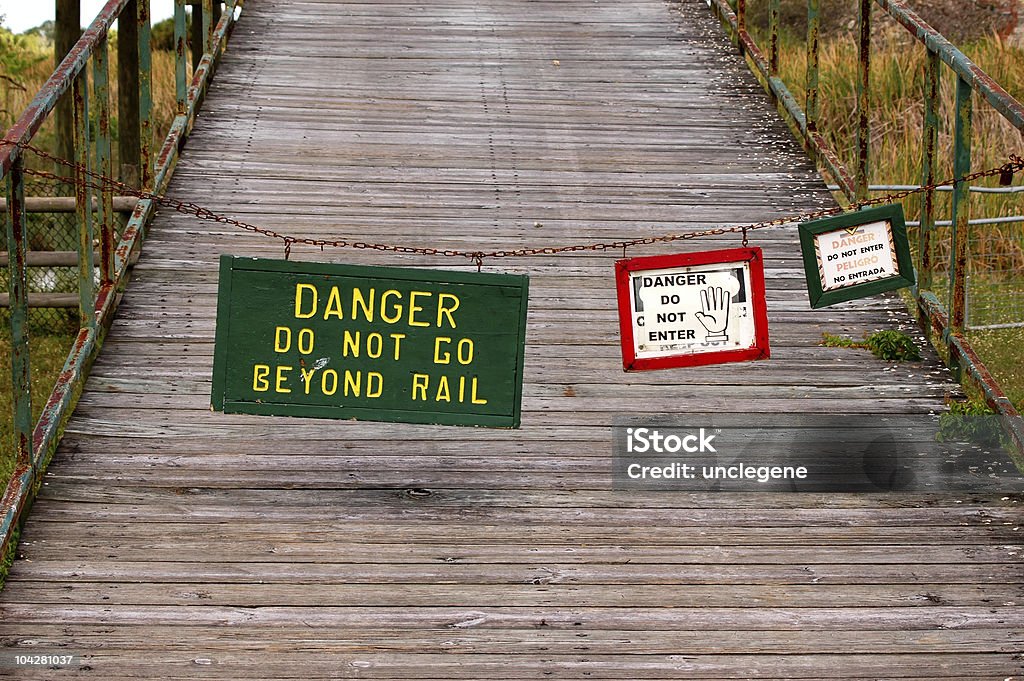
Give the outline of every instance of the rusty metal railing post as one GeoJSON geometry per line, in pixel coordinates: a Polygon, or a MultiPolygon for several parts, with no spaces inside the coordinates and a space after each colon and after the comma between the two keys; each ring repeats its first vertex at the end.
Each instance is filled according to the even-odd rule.
{"type": "Polygon", "coordinates": [[[203,37],[202,46],[202,54],[208,54],[212,52],[212,43],[214,23],[213,22],[213,4],[212,0],[202,0],[202,33],[203,37]]]}
{"type": "Polygon", "coordinates": [[[152,160],[153,135],[152,118],[152,74],[151,31],[149,11],[149,0],[137,0],[138,50],[139,116],[140,142],[140,178],[141,186],[144,191],[152,191],[154,170],[152,160]]]}
{"type": "Polygon", "coordinates": [[[12,352],[11,361],[11,384],[13,392],[13,408],[16,460],[17,469],[25,470],[31,466],[32,454],[32,421],[30,381],[29,341],[27,321],[28,306],[27,267],[27,238],[24,205],[23,161],[19,155],[13,162],[6,178],[6,194],[8,209],[5,221],[8,258],[8,286],[12,352]]]}
{"type": "Polygon", "coordinates": [[[970,210],[969,183],[964,179],[971,169],[972,116],[973,110],[972,89],[970,83],[958,74],[956,87],[953,174],[955,182],[952,198],[952,248],[950,268],[950,330],[955,334],[963,334],[966,314],[966,283],[970,210]]]}
{"type": "Polygon", "coordinates": [[[117,34],[118,72],[118,137],[119,177],[121,181],[133,187],[138,187],[140,182],[140,171],[137,163],[141,153],[141,147],[139,119],[139,89],[138,66],[139,58],[138,23],[131,19],[137,16],[136,3],[141,0],[128,0],[122,13],[117,34]]]}
{"type": "Polygon", "coordinates": [[[870,136],[869,98],[870,86],[871,22],[872,0],[860,0],[859,21],[859,70],[857,84],[857,98],[858,120],[856,139],[857,143],[857,162],[855,180],[855,200],[862,201],[868,198],[868,171],[870,136]]]}
{"type": "MultiPolygon", "coordinates": [[[[15,472],[0,495],[0,556],[10,551],[25,510],[36,492],[38,476],[55,445],[118,304],[117,287],[126,282],[133,252],[141,245],[155,203],[150,199],[139,199],[111,256],[107,246],[116,236],[111,211],[112,188],[103,187],[98,205],[103,232],[102,286],[97,289],[94,280],[92,219],[95,211],[89,185],[96,179],[89,167],[107,175],[111,164],[109,62],[107,38],[114,21],[118,20],[118,98],[120,175],[127,183],[161,193],[166,191],[179,151],[198,109],[200,100],[234,25],[234,2],[227,2],[228,9],[215,31],[211,53],[191,83],[176,82],[180,112],[156,154],[153,145],[149,0],[108,0],[92,23],[5,135],[5,144],[0,146],[0,179],[5,185],[8,205],[3,218],[7,239],[9,320],[12,343],[11,386],[14,394],[13,413],[17,447],[15,472]],[[61,372],[33,429],[28,333],[27,252],[24,187],[24,149],[43,155],[32,143],[63,95],[71,101],[76,151],[61,160],[75,160],[75,205],[79,226],[79,257],[81,326],[61,372]],[[94,148],[90,146],[88,75],[90,58],[95,83],[93,104],[97,125],[94,148]]],[[[184,35],[183,15],[176,29],[177,38],[184,35]]],[[[179,53],[184,62],[184,44],[179,53]]]]}
{"type": "Polygon", "coordinates": [[[737,33],[740,39],[740,48],[741,54],[746,50],[741,36],[747,32],[746,23],[746,0],[736,0],[737,33]]]}
{"type": "MultiPolygon", "coordinates": [[[[81,17],[80,0],[56,0],[48,3],[55,8],[54,25],[54,67],[56,68],[76,44],[81,34],[81,17]]],[[[55,152],[60,159],[70,159],[74,157],[74,136],[73,103],[69,93],[59,99],[55,110],[56,138],[55,152]]],[[[55,173],[66,179],[69,185],[61,190],[71,191],[70,184],[73,180],[70,170],[62,165],[56,164],[55,173]]]]}
{"type": "MultiPolygon", "coordinates": [[[[110,177],[112,172],[110,124],[110,109],[108,43],[106,36],[98,42],[93,55],[93,78],[97,112],[96,159],[96,170],[104,177],[110,177]]],[[[102,286],[109,286],[113,280],[113,258],[115,233],[113,203],[113,187],[108,187],[100,192],[99,212],[100,234],[100,278],[102,286]]]]}
{"type": "Polygon", "coordinates": [[[191,20],[191,48],[192,68],[193,74],[198,69],[203,53],[206,39],[204,25],[205,19],[203,15],[205,14],[202,0],[186,0],[192,9],[191,20]]]}
{"type": "MultiPolygon", "coordinates": [[[[819,0],[807,0],[807,20],[806,59],[807,63],[805,81],[805,115],[808,132],[816,131],[819,112],[818,94],[819,82],[819,39],[820,23],[819,0]]],[[[807,145],[807,149],[814,150],[813,145],[807,145]]]]}
{"type": "Polygon", "coordinates": [[[780,0],[770,0],[769,5],[769,46],[768,65],[769,77],[777,77],[779,66],[779,26],[780,0]]]}
{"type": "Polygon", "coordinates": [[[77,223],[79,238],[78,243],[80,319],[80,328],[95,329],[95,305],[92,212],[92,192],[86,183],[88,179],[86,172],[91,166],[90,139],[88,105],[88,87],[87,72],[84,68],[73,82],[72,87],[74,114],[74,142],[76,167],[74,173],[77,223]]]}
{"type": "Polygon", "coordinates": [[[935,221],[935,190],[931,187],[936,180],[939,122],[939,93],[941,69],[941,62],[938,52],[928,49],[924,76],[924,112],[922,146],[922,186],[929,187],[924,194],[921,208],[919,234],[918,290],[930,290],[933,286],[933,275],[931,239],[935,221]]]}
{"type": "Polygon", "coordinates": [[[184,0],[175,0],[174,10],[175,60],[176,110],[176,115],[185,115],[187,108],[188,80],[187,76],[186,37],[186,17],[184,0]]]}

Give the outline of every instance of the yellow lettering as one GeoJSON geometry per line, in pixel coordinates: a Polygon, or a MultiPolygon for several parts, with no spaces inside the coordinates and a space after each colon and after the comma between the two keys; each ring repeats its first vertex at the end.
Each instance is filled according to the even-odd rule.
{"type": "Polygon", "coordinates": [[[269,390],[270,385],[266,378],[270,375],[270,366],[261,364],[255,364],[253,370],[253,390],[257,392],[265,392],[269,390]]]}
{"type": "Polygon", "coordinates": [[[301,374],[304,385],[304,391],[307,396],[310,392],[310,386],[311,380],[315,373],[317,369],[311,369],[307,371],[304,367],[300,367],[301,374]]]}
{"type": "Polygon", "coordinates": [[[308,318],[313,317],[316,313],[318,305],[318,290],[312,285],[300,283],[296,285],[295,295],[294,316],[297,318],[308,318]],[[309,312],[302,311],[302,304],[305,297],[303,294],[307,291],[312,294],[311,307],[309,312]]]}
{"type": "Polygon", "coordinates": [[[441,350],[440,350],[442,342],[449,345],[452,339],[449,337],[442,337],[440,336],[435,338],[434,359],[435,364],[450,364],[450,352],[446,351],[441,356],[441,350]]]}
{"type": "Polygon", "coordinates": [[[393,324],[399,321],[402,317],[403,307],[400,303],[395,303],[393,309],[393,315],[388,316],[386,308],[388,298],[395,297],[401,299],[402,293],[396,290],[391,289],[384,292],[380,298],[381,308],[381,319],[387,323],[393,324]]]}
{"type": "Polygon", "coordinates": [[[474,344],[472,340],[468,338],[464,338],[459,341],[457,348],[457,357],[460,364],[465,365],[472,363],[474,354],[474,344]],[[464,348],[466,348],[465,354],[464,352],[464,348]]]}
{"type": "Polygon", "coordinates": [[[459,308],[460,302],[458,297],[453,294],[447,293],[440,293],[438,297],[437,326],[439,329],[442,325],[442,317],[447,317],[448,322],[453,329],[457,327],[452,314],[459,308]],[[453,301],[453,305],[449,307],[445,305],[446,298],[453,301]]]}
{"type": "Polygon", "coordinates": [[[314,333],[312,329],[306,328],[300,330],[298,337],[298,348],[300,353],[304,355],[308,355],[312,353],[314,345],[314,333]]]}
{"type": "Polygon", "coordinates": [[[465,402],[465,376],[460,376],[459,381],[459,396],[458,400],[460,404],[465,402]]]}
{"type": "Polygon", "coordinates": [[[291,366],[276,366],[276,373],[275,392],[280,393],[290,393],[291,389],[283,387],[288,380],[288,376],[284,375],[286,371],[289,372],[293,369],[291,366]]]}
{"type": "Polygon", "coordinates": [[[429,382],[429,375],[425,374],[414,373],[412,380],[412,392],[411,399],[415,400],[418,399],[427,400],[427,390],[429,382]],[[423,397],[417,397],[417,393],[421,394],[423,397]]]}
{"type": "Polygon", "coordinates": [[[375,359],[380,357],[383,351],[383,338],[381,334],[376,332],[368,335],[367,342],[367,353],[369,357],[375,359]],[[376,344],[376,348],[374,348],[374,344],[376,344]]]}
{"type": "Polygon", "coordinates": [[[287,327],[279,326],[275,328],[275,351],[279,353],[285,353],[290,349],[291,337],[291,330],[287,327]]]}
{"type": "Polygon", "coordinates": [[[324,395],[334,395],[337,389],[339,377],[336,371],[332,369],[325,369],[321,375],[321,390],[324,395]],[[330,387],[327,386],[330,379],[330,387]]]}
{"type": "Polygon", "coordinates": [[[394,360],[397,361],[400,359],[400,350],[401,340],[405,338],[407,334],[393,333],[388,335],[394,340],[394,360]]]}
{"type": "Polygon", "coordinates": [[[369,301],[365,299],[360,288],[354,288],[352,292],[352,320],[356,320],[357,311],[357,307],[361,309],[364,319],[368,322],[373,322],[374,312],[375,288],[369,288],[369,301]]]}
{"type": "Polygon", "coordinates": [[[442,375],[438,384],[438,387],[436,392],[435,401],[440,402],[440,401],[451,402],[450,397],[448,377],[444,375],[442,375]]]}
{"type": "Polygon", "coordinates": [[[324,320],[333,315],[339,319],[343,319],[343,314],[340,293],[337,286],[333,286],[330,293],[323,317],[324,320]]]}
{"type": "Polygon", "coordinates": [[[375,372],[371,372],[367,375],[366,398],[376,398],[381,396],[383,389],[383,376],[379,373],[375,372]]]}
{"type": "Polygon", "coordinates": [[[415,291],[410,292],[408,324],[411,326],[420,327],[426,327],[431,326],[427,321],[416,321],[416,313],[423,310],[423,307],[416,304],[417,297],[432,297],[432,292],[415,291]]]}
{"type": "Polygon", "coordinates": [[[354,396],[359,398],[361,390],[361,381],[362,373],[359,371],[354,372],[347,370],[345,371],[344,386],[344,395],[348,396],[351,389],[354,396]]]}
{"type": "Polygon", "coordinates": [[[474,404],[486,404],[489,402],[485,399],[478,399],[477,395],[478,379],[475,375],[472,379],[471,388],[471,402],[474,404]]]}
{"type": "Polygon", "coordinates": [[[357,358],[359,357],[361,338],[361,331],[355,331],[354,337],[349,330],[345,330],[343,342],[343,356],[348,358],[351,349],[352,356],[357,358]]]}

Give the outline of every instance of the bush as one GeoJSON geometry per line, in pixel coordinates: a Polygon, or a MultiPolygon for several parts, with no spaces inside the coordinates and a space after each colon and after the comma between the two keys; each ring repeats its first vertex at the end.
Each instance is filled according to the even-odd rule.
{"type": "MultiPolygon", "coordinates": [[[[174,52],[176,48],[174,34],[174,17],[158,22],[151,27],[151,46],[153,50],[174,52]]],[[[189,39],[190,33],[191,21],[190,16],[186,13],[186,46],[190,43],[189,39]]]]}

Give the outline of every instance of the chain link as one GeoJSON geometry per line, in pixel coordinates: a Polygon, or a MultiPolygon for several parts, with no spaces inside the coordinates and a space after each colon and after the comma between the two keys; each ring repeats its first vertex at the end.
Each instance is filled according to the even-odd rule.
{"type": "MultiPolygon", "coordinates": [[[[292,246],[296,244],[325,248],[347,248],[420,255],[465,258],[476,264],[479,271],[485,259],[554,255],[587,251],[596,252],[621,249],[625,258],[626,248],[740,233],[744,247],[748,244],[748,232],[826,217],[861,208],[890,203],[947,185],[956,185],[995,175],[1004,178],[1024,169],[1024,158],[1012,153],[1002,166],[975,172],[960,179],[950,179],[854,203],[847,208],[835,207],[750,224],[608,242],[554,247],[531,247],[507,250],[481,251],[419,247],[358,241],[316,239],[293,236],[219,214],[197,204],[143,191],[70,161],[55,156],[30,144],[3,139],[0,146],[14,146],[74,171],[74,181],[76,185],[103,191],[117,191],[122,195],[133,196],[199,219],[233,226],[252,233],[283,241],[286,260],[290,257],[292,246]]],[[[26,168],[23,173],[66,184],[68,179],[49,172],[26,168]]]]}

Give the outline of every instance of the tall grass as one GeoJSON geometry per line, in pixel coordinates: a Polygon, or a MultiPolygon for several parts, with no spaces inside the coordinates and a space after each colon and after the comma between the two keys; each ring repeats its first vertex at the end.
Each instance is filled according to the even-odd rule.
{"type": "MultiPolygon", "coordinates": [[[[924,109],[923,77],[926,61],[924,47],[883,30],[873,41],[869,100],[871,133],[870,144],[869,181],[878,184],[910,184],[920,182],[924,109]]],[[[822,40],[819,53],[820,69],[819,84],[820,130],[848,167],[855,166],[856,112],[856,80],[859,63],[857,41],[852,35],[836,35],[822,40]]],[[[1022,136],[986,102],[975,96],[972,165],[976,170],[1001,165],[1009,154],[1022,152],[1022,136]]],[[[1018,99],[1024,99],[1024,51],[994,36],[963,46],[962,50],[1018,99]]],[[[945,179],[952,175],[954,74],[944,66],[940,85],[940,126],[937,175],[945,179]]],[[[780,75],[801,102],[805,97],[804,79],[807,63],[804,42],[784,33],[780,75]]],[[[1020,199],[1011,195],[989,195],[971,204],[978,216],[994,217],[1022,209],[1020,199]]],[[[940,195],[944,201],[938,207],[948,214],[948,196],[940,195]]],[[[982,185],[997,186],[997,178],[989,178],[982,185]]]]}
{"type": "MultiPolygon", "coordinates": [[[[4,102],[3,116],[0,120],[4,128],[10,127],[53,72],[52,46],[37,40],[28,44],[26,48],[33,56],[44,57],[15,75],[0,74],[10,79],[0,78],[0,97],[4,102]]],[[[173,52],[153,51],[152,56],[152,89],[154,120],[154,143],[159,144],[166,135],[175,112],[176,104],[175,81],[175,56],[173,52]]],[[[117,108],[118,88],[116,38],[110,37],[109,78],[111,117],[111,135],[114,142],[113,151],[115,163],[117,159],[116,141],[119,135],[117,108]]],[[[51,114],[33,140],[33,145],[51,152],[55,151],[55,121],[51,114]]],[[[90,82],[90,115],[92,134],[96,133],[97,102],[92,80],[91,65],[87,69],[90,82]]],[[[31,167],[45,167],[29,153],[25,161],[31,167]]]]}

